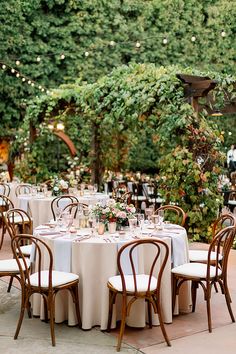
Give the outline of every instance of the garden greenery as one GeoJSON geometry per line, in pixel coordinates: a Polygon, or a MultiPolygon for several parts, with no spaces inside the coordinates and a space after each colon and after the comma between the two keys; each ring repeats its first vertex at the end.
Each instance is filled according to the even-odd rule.
{"type": "Polygon", "coordinates": [[[148,136],[153,147],[153,160],[159,173],[159,188],[167,203],[172,202],[176,203],[188,213],[188,233],[195,239],[207,239],[210,235],[210,225],[217,215],[222,199],[217,189],[217,180],[220,173],[223,160],[220,150],[223,136],[209,120],[204,110],[198,115],[194,111],[184,95],[183,85],[176,75],[178,73],[207,76],[218,81],[218,85],[214,91],[215,101],[219,108],[223,104],[226,90],[231,99],[235,98],[235,90],[233,84],[236,79],[232,76],[206,72],[202,73],[194,69],[175,66],[163,67],[157,67],[152,64],[133,64],[115,69],[110,74],[99,79],[95,84],[84,84],[80,83],[62,86],[50,95],[37,98],[28,107],[26,116],[17,140],[12,150],[13,155],[19,151],[24,153],[23,164],[27,169],[20,166],[19,170],[23,179],[27,180],[31,175],[36,175],[38,180],[49,177],[53,159],[48,144],[54,145],[53,136],[48,127],[49,122],[64,122],[66,131],[75,144],[78,152],[79,162],[88,163],[92,167],[100,182],[106,167],[114,170],[131,169],[141,149],[146,147],[146,137],[148,136]],[[29,131],[32,126],[36,127],[37,139],[31,144],[29,131]]]}

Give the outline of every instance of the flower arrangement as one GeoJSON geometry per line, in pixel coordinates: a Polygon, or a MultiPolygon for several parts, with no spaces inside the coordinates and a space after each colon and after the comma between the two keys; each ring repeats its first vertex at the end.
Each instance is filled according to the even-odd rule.
{"type": "Polygon", "coordinates": [[[68,192],[69,185],[68,182],[62,179],[60,179],[57,177],[56,176],[52,182],[52,195],[57,196],[68,192]]]}
{"type": "Polygon", "coordinates": [[[127,222],[129,218],[133,217],[136,210],[134,206],[135,205],[129,204],[131,205],[127,205],[124,203],[117,202],[113,199],[110,199],[105,206],[98,203],[90,207],[90,211],[93,215],[98,216],[100,221],[106,223],[112,222],[116,222],[121,225],[125,225],[127,222]]]}

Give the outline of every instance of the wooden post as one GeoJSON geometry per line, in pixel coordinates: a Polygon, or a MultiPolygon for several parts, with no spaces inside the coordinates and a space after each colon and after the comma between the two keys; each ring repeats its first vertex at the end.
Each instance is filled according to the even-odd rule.
{"type": "Polygon", "coordinates": [[[92,180],[93,185],[95,182],[98,186],[99,191],[101,186],[102,182],[102,179],[104,171],[104,167],[102,159],[101,144],[101,140],[99,128],[99,124],[95,122],[92,123],[92,128],[91,157],[92,180]]]}

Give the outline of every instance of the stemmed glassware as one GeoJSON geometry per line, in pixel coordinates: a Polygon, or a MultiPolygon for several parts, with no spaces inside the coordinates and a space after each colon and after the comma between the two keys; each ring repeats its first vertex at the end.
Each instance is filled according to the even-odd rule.
{"type": "Polygon", "coordinates": [[[147,219],[149,222],[150,224],[151,220],[151,216],[153,215],[154,209],[152,208],[146,208],[145,211],[145,215],[147,219]]]}
{"type": "Polygon", "coordinates": [[[144,214],[138,213],[134,215],[136,216],[138,225],[140,228],[141,233],[142,233],[143,225],[144,225],[144,221],[145,217],[144,219],[144,214]]]}
{"type": "Polygon", "coordinates": [[[138,221],[136,217],[133,217],[128,219],[129,223],[129,227],[132,235],[134,236],[135,232],[135,231],[137,228],[137,223],[138,221]]]}
{"type": "Polygon", "coordinates": [[[159,219],[159,223],[161,227],[163,226],[164,218],[164,210],[159,210],[158,213],[159,219]]]}

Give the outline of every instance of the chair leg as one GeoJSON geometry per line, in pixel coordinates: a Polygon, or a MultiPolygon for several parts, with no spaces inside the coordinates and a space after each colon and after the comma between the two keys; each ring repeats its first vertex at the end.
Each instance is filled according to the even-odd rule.
{"type": "Polygon", "coordinates": [[[157,299],[156,303],[158,314],[160,325],[164,338],[168,346],[171,346],[171,344],[166,331],[162,315],[161,304],[160,306],[160,301],[161,300],[157,299]]]}
{"type": "Polygon", "coordinates": [[[72,292],[74,295],[74,300],[76,312],[78,323],[79,328],[82,328],[82,323],[80,313],[79,299],[78,284],[76,284],[73,289],[72,292]]]}
{"type": "Polygon", "coordinates": [[[121,351],[120,350],[123,336],[125,327],[126,313],[127,310],[126,297],[123,296],[122,301],[122,317],[121,321],[120,330],[118,338],[117,348],[117,352],[121,351]]]}
{"type": "Polygon", "coordinates": [[[174,313],[176,300],[177,292],[177,285],[178,281],[176,277],[173,274],[172,289],[172,313],[174,313]]]}
{"type": "Polygon", "coordinates": [[[148,311],[148,318],[149,324],[149,328],[152,328],[152,308],[151,303],[148,299],[147,301],[148,311]]]}
{"type": "Polygon", "coordinates": [[[8,287],[7,291],[8,293],[12,290],[11,289],[13,282],[13,276],[11,276],[8,287]]]}
{"type": "Polygon", "coordinates": [[[1,236],[0,247],[1,250],[3,242],[4,238],[5,230],[4,223],[2,223],[2,231],[1,236]]]}
{"type": "Polygon", "coordinates": [[[115,303],[117,293],[110,290],[109,291],[109,308],[108,317],[107,332],[110,332],[112,319],[113,307],[113,306],[115,303]]]}
{"type": "Polygon", "coordinates": [[[212,331],[212,325],[211,314],[210,299],[210,294],[207,294],[206,302],[207,306],[207,310],[208,324],[208,329],[211,334],[212,331]]]}
{"type": "Polygon", "coordinates": [[[26,305],[29,300],[29,295],[27,294],[25,294],[25,290],[23,289],[22,288],[21,297],[21,307],[20,314],[16,330],[14,337],[15,341],[17,339],[19,334],[22,323],[24,317],[24,313],[26,305]]]}
{"type": "Polygon", "coordinates": [[[55,340],[54,322],[54,294],[49,294],[48,297],[48,308],[50,316],[50,326],[51,336],[52,346],[54,346],[56,345],[55,340]]]}
{"type": "Polygon", "coordinates": [[[232,310],[231,303],[232,302],[231,299],[227,284],[228,283],[224,283],[224,293],[227,306],[232,322],[235,322],[235,318],[232,310]]]}
{"type": "Polygon", "coordinates": [[[44,315],[45,321],[47,324],[48,320],[48,308],[47,299],[45,295],[43,296],[44,308],[44,315]]]}
{"type": "Polygon", "coordinates": [[[192,281],[191,289],[192,301],[192,312],[195,312],[196,304],[197,293],[198,283],[194,281],[192,281]]]}

